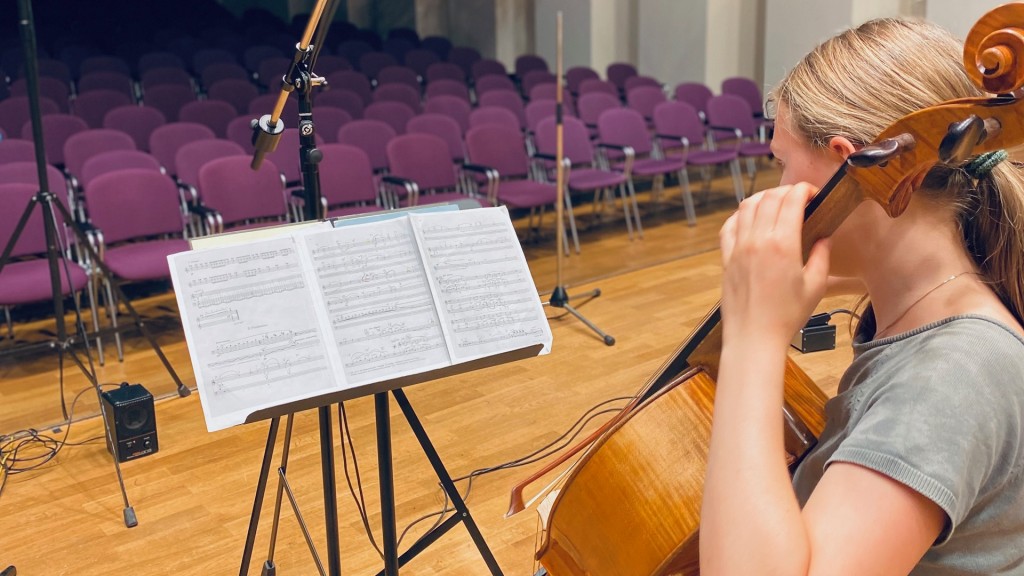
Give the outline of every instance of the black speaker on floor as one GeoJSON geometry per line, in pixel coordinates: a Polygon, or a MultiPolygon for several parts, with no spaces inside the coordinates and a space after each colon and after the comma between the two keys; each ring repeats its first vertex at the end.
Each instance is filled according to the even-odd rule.
{"type": "Polygon", "coordinates": [[[101,393],[105,404],[106,420],[112,436],[113,446],[108,444],[108,449],[115,454],[119,462],[136,459],[158,451],[157,432],[153,396],[140,384],[129,384],[124,382],[117,389],[101,393]]]}

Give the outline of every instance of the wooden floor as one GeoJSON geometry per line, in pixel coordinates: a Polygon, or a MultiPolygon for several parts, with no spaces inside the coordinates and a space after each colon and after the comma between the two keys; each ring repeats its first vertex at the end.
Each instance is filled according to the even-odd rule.
{"type": "MultiPolygon", "coordinates": [[[[555,339],[552,354],[409,388],[406,392],[449,471],[456,476],[518,458],[554,440],[591,407],[609,399],[633,395],[717,299],[720,276],[717,230],[734,206],[722,182],[716,181],[709,201],[698,211],[699,226],[687,227],[674,203],[645,212],[644,239],[628,240],[621,220],[593,224],[583,235],[583,254],[566,259],[562,281],[574,295],[599,287],[602,296],[581,306],[581,311],[618,341],[608,348],[580,322],[548,308],[555,339]]],[[[100,442],[65,447],[56,460],[34,472],[11,476],[0,498],[0,568],[13,563],[21,574],[109,575],[237,574],[268,426],[262,422],[207,434],[197,394],[178,399],[167,373],[142,338],[128,338],[125,362],[117,363],[108,344],[108,364],[98,370],[100,382],[138,381],[162,399],[156,403],[160,452],[122,466],[130,500],[138,515],[139,526],[127,530],[121,520],[122,504],[110,458],[100,442]]],[[[536,517],[532,510],[505,520],[508,487],[541,464],[477,477],[467,503],[505,574],[532,575],[536,517]]],[[[45,430],[61,420],[55,353],[45,353],[0,363],[0,434],[33,427],[45,430]]],[[[435,477],[396,405],[391,401],[398,531],[420,516],[438,510],[444,502],[435,477]]],[[[321,555],[325,555],[317,423],[314,413],[297,414],[288,474],[321,555]]],[[[370,526],[379,539],[380,522],[372,399],[346,402],[353,445],[359,462],[370,526]]],[[[404,568],[402,574],[483,574],[486,568],[465,531],[458,526],[404,568]]],[[[383,566],[369,543],[348,490],[337,453],[342,568],[345,574],[375,574],[383,566]]],[[[138,303],[173,367],[187,384],[195,384],[171,296],[159,293],[138,303]]],[[[276,550],[278,574],[313,574],[317,571],[291,512],[285,512],[276,550]]],[[[849,357],[846,320],[839,319],[839,350],[799,356],[797,360],[830,396],[849,357]]],[[[550,237],[526,247],[538,289],[543,293],[556,285],[550,237]]],[[[251,575],[266,558],[274,490],[269,491],[251,575]]],[[[100,419],[90,416],[73,424],[69,440],[80,443],[103,434],[100,419]]],[[[73,366],[66,367],[65,395],[69,400],[87,384],[73,366]]],[[[87,390],[75,416],[96,414],[96,394],[87,390]]],[[[35,339],[36,324],[19,326],[19,338],[35,339]]],[[[427,528],[428,521],[411,529],[402,550],[427,528]]],[[[820,307],[824,310],[852,304],[835,298],[820,307]]],[[[581,222],[589,210],[580,208],[581,222]]]]}

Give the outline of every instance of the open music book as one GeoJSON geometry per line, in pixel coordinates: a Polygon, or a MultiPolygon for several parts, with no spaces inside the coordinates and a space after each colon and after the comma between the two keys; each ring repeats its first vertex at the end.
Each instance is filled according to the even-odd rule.
{"type": "Polygon", "coordinates": [[[527,264],[505,207],[429,213],[409,213],[386,219],[334,227],[329,221],[297,229],[282,227],[283,235],[192,250],[168,257],[173,282],[208,430],[213,431],[242,423],[255,411],[299,400],[445,367],[533,345],[542,344],[542,354],[550,351],[552,336],[527,264]]]}

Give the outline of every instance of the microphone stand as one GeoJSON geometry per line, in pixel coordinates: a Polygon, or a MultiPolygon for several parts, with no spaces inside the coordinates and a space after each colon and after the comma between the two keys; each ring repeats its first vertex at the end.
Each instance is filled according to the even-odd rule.
{"type": "MultiPolygon", "coordinates": [[[[568,303],[571,299],[562,281],[562,269],[564,233],[564,200],[566,192],[563,132],[563,27],[562,13],[560,10],[557,14],[557,26],[556,91],[556,216],[557,223],[556,238],[556,285],[545,305],[563,309],[576,318],[601,337],[607,346],[613,346],[616,339],[603,331],[568,303]]],[[[584,295],[591,299],[601,295],[600,289],[595,289],[584,295]]]]}

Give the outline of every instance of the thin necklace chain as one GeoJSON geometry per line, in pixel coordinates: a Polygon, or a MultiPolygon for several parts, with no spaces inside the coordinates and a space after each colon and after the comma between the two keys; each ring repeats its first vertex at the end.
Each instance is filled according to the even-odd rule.
{"type": "Polygon", "coordinates": [[[969,271],[964,271],[950,276],[934,287],[929,290],[904,309],[900,315],[881,330],[876,330],[875,335],[876,338],[885,333],[908,314],[913,308],[929,295],[958,278],[967,275],[971,275],[980,276],[980,273],[969,271]]]}

